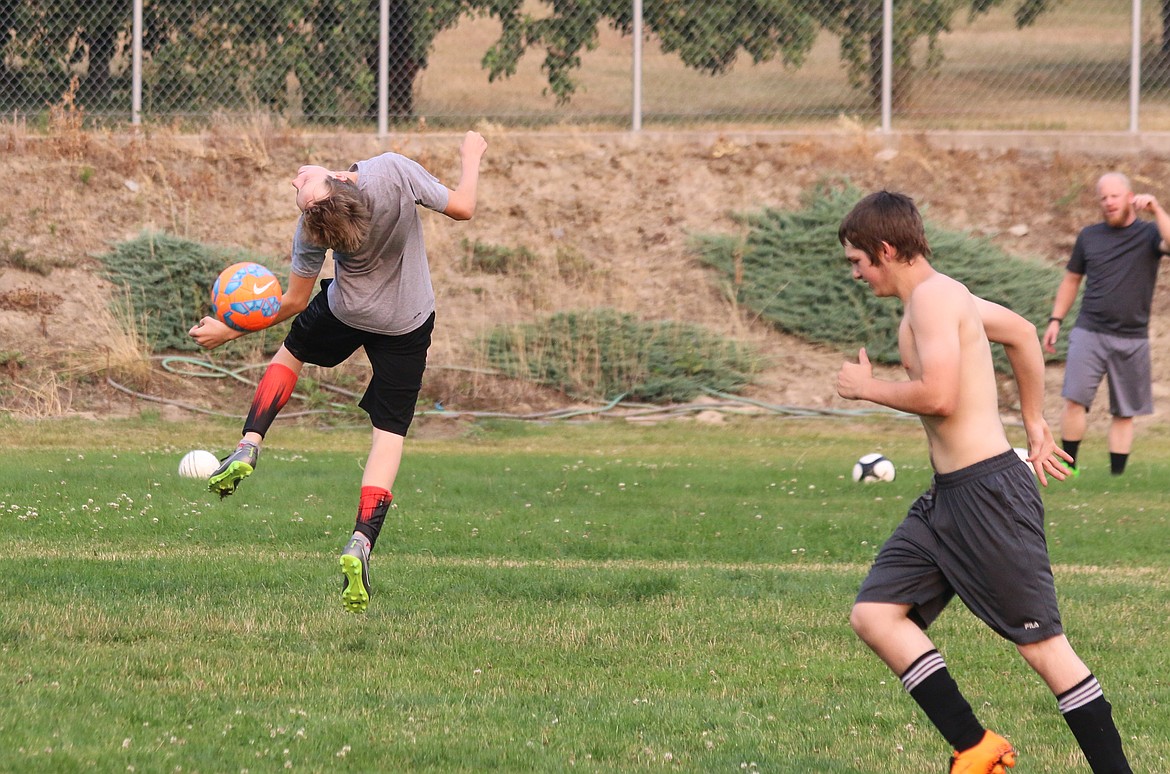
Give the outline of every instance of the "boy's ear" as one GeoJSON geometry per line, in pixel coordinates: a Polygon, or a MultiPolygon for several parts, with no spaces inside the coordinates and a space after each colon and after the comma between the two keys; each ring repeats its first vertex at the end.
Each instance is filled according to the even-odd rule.
{"type": "Polygon", "coordinates": [[[879,257],[881,261],[888,262],[893,262],[897,256],[897,249],[884,240],[881,243],[880,253],[879,257]]]}

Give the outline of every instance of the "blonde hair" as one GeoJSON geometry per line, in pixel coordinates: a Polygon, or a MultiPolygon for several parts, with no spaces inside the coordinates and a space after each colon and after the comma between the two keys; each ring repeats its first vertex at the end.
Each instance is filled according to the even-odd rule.
{"type": "Polygon", "coordinates": [[[302,224],[303,235],[310,244],[348,254],[353,254],[361,247],[369,233],[371,220],[369,205],[357,186],[351,182],[328,177],[325,182],[329,189],[327,194],[314,202],[304,210],[302,224]]]}

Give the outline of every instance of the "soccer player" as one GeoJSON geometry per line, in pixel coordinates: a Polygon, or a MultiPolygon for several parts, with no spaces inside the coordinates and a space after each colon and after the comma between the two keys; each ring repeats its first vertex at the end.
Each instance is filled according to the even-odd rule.
{"type": "Polygon", "coordinates": [[[896,297],[903,305],[898,346],[908,380],[877,379],[863,347],[857,363],[846,362],[838,373],[837,390],[843,398],[870,401],[921,417],[935,474],[930,489],[917,499],[878,555],[857,596],[849,621],[860,638],[885,662],[953,748],[952,773],[1002,774],[1015,765],[1016,752],[1007,740],[982,726],[925,630],[955,595],[995,632],[1010,641],[1056,696],[1058,706],[1094,772],[1131,772],[1108,703],[1099,684],[1064,636],[1044,534],[1044,511],[1036,481],[1064,480],[1069,455],[1057,446],[1043,414],[1044,363],[1035,327],[1014,312],[973,295],[965,286],[933,268],[920,214],[909,196],[882,191],[863,198],[842,221],[838,233],[854,279],[865,281],[878,297],[896,297]],[[1029,452],[1027,465],[1014,452],[1001,424],[990,340],[1003,344],[1017,385],[1029,452]]]}
{"type": "MultiPolygon", "coordinates": [[[[369,416],[374,431],[362,478],[355,528],[339,559],[343,578],[342,604],[353,613],[366,611],[370,595],[369,559],[393,497],[391,492],[421,385],[435,317],[435,303],[417,204],[459,220],[471,219],[476,210],[480,164],[488,144],[478,132],[469,131],[460,146],[461,174],[457,188],[450,190],[415,161],[392,152],[354,163],[348,170],[334,171],[318,166],[302,166],[292,181],[301,215],[293,238],[290,284],[272,325],[296,315],[289,333],[258,383],[238,447],[209,478],[209,489],[224,498],[255,470],[263,438],[291,395],[304,363],[333,368],[362,347],[372,366],[372,378],[359,405],[369,416]],[[335,278],[321,281],[321,290],[309,300],[329,249],[333,251],[335,278]]],[[[211,349],[244,334],[206,316],[188,332],[200,346],[211,349]]]]}
{"type": "Polygon", "coordinates": [[[1066,400],[1061,419],[1061,446],[1074,458],[1073,475],[1080,475],[1078,456],[1087,425],[1087,413],[1103,378],[1107,377],[1111,420],[1108,441],[1112,475],[1121,475],[1125,469],[1134,439],[1134,417],[1154,413],[1148,322],[1161,259],[1170,249],[1170,216],[1152,194],[1134,194],[1127,176],[1113,171],[1098,178],[1096,191],[1104,220],[1080,231],[1057,294],[1043,338],[1044,349],[1054,353],[1061,325],[1074,302],[1083,279],[1085,287],[1081,310],[1068,337],[1068,351],[1062,395],[1066,400]],[[1153,221],[1141,220],[1136,213],[1144,211],[1153,216],[1153,221]]]}

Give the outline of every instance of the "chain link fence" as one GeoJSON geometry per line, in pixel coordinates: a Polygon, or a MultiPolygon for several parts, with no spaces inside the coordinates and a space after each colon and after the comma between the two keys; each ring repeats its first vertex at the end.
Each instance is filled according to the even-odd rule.
{"type": "Polygon", "coordinates": [[[140,122],[198,126],[216,116],[268,114],[290,124],[329,125],[383,131],[387,123],[462,127],[481,120],[508,125],[688,126],[717,124],[808,130],[846,121],[903,130],[1170,131],[1170,0],[893,0],[887,20],[876,0],[745,0],[729,3],[694,0],[584,0],[567,6],[542,0],[229,0],[213,3],[170,0],[0,0],[0,119],[46,125],[55,105],[82,110],[86,120],[114,126],[140,122]]]}

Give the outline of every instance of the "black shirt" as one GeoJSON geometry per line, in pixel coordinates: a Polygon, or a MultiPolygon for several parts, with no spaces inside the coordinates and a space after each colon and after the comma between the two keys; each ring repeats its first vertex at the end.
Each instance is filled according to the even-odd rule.
{"type": "Polygon", "coordinates": [[[1084,228],[1078,236],[1070,259],[1066,267],[1069,272],[1085,275],[1084,294],[1075,327],[1130,338],[1144,338],[1148,336],[1148,324],[1160,259],[1163,254],[1160,249],[1161,237],[1155,222],[1139,220],[1123,228],[1112,227],[1103,222],[1084,228]]]}

